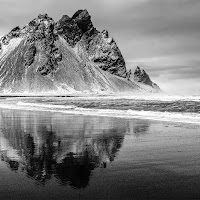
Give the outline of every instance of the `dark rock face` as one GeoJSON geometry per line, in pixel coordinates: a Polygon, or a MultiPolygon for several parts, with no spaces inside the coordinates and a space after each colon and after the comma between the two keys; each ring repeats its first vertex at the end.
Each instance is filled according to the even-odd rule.
{"type": "Polygon", "coordinates": [[[36,53],[36,48],[33,44],[33,46],[30,46],[30,48],[27,48],[29,49],[25,52],[24,57],[25,62],[25,66],[29,66],[34,62],[34,58],[36,53]]]}
{"type": "Polygon", "coordinates": [[[92,23],[91,18],[87,10],[78,10],[71,18],[65,14],[56,24],[47,14],[41,15],[41,14],[27,25],[21,29],[17,27],[11,30],[10,33],[5,36],[1,39],[0,44],[7,45],[12,38],[16,38],[21,37],[26,38],[26,42],[27,46],[29,46],[24,56],[24,66],[30,66],[34,61],[34,57],[37,52],[42,52],[43,55],[42,66],[38,67],[37,72],[44,76],[48,75],[52,75],[58,68],[58,63],[62,61],[62,56],[61,52],[57,46],[56,47],[56,42],[59,36],[63,37],[72,48],[83,49],[77,53],[79,57],[84,52],[84,56],[103,70],[115,75],[125,78],[128,78],[124,59],[116,43],[113,38],[109,38],[108,31],[105,30],[101,32],[97,31],[94,27],[92,23]]]}
{"type": "MultiPolygon", "coordinates": [[[[25,33],[28,32],[27,43],[31,45],[35,44],[37,47],[38,51],[42,52],[44,56],[43,60],[45,60],[44,64],[42,66],[38,67],[37,72],[44,76],[51,74],[52,75],[57,70],[58,66],[58,62],[61,62],[62,58],[62,55],[55,43],[58,38],[58,35],[54,33],[54,26],[55,24],[52,18],[51,18],[47,16],[49,15],[45,14],[44,15],[40,15],[35,19],[30,22],[23,30],[25,33]]],[[[31,56],[35,55],[36,51],[32,51],[32,52],[31,56]]],[[[28,66],[31,62],[32,65],[33,58],[32,60],[28,62],[28,66]]]]}
{"type": "Polygon", "coordinates": [[[134,80],[138,82],[144,83],[144,84],[152,86],[154,84],[151,80],[149,76],[145,71],[146,70],[141,70],[140,67],[137,66],[137,67],[134,73],[134,80]]]}
{"type": "Polygon", "coordinates": [[[94,36],[87,39],[86,39],[84,43],[87,54],[88,52],[89,59],[95,63],[102,69],[109,72],[110,73],[121,77],[126,78],[126,71],[125,62],[123,57],[116,43],[113,38],[109,38],[108,31],[103,30],[103,32],[93,35],[94,36]]]}
{"type": "Polygon", "coordinates": [[[130,79],[132,72],[130,69],[126,74],[127,80],[131,80],[130,79]]]}
{"type": "Polygon", "coordinates": [[[75,46],[81,39],[83,35],[87,33],[88,36],[90,36],[96,32],[97,32],[95,28],[93,26],[91,19],[91,17],[87,11],[88,10],[79,10],[70,18],[69,16],[65,15],[56,23],[55,30],[58,34],[63,36],[68,43],[72,46],[75,46]]]}
{"type": "Polygon", "coordinates": [[[64,37],[67,42],[73,47],[78,46],[78,48],[81,48],[91,61],[98,65],[103,70],[121,77],[126,78],[126,68],[124,59],[118,47],[113,38],[109,38],[108,31],[104,30],[101,33],[95,29],[92,23],[91,18],[87,10],[79,10],[70,18],[69,16],[65,15],[57,22],[55,27],[56,33],[64,37]]]}

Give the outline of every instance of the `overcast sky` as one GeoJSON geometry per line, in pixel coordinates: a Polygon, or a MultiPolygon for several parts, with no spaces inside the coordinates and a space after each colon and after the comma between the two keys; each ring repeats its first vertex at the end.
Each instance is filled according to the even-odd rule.
{"type": "Polygon", "coordinates": [[[0,36],[5,34],[18,25],[22,27],[34,18],[39,14],[46,13],[56,21],[66,14],[70,16],[79,9],[87,9],[92,17],[93,24],[99,30],[107,29],[118,45],[125,59],[128,69],[135,69],[137,65],[145,69],[150,76],[164,91],[175,94],[200,94],[200,0],[97,0],[14,0],[0,0],[0,36]]]}

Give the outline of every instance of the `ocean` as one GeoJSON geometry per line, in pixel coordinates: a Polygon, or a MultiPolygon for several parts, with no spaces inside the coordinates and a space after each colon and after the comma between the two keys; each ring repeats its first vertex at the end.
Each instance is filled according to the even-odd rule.
{"type": "Polygon", "coordinates": [[[52,112],[57,112],[65,114],[85,115],[90,116],[97,116],[112,117],[132,119],[136,118],[145,119],[180,122],[191,123],[200,123],[200,96],[191,97],[171,96],[163,96],[158,96],[103,96],[83,97],[79,96],[59,97],[16,97],[4,98],[0,99],[0,108],[41,111],[52,112]]]}
{"type": "Polygon", "coordinates": [[[200,199],[200,162],[199,158],[200,150],[200,97],[176,97],[168,96],[164,97],[120,96],[96,96],[90,97],[73,96],[69,97],[1,97],[0,103],[0,199],[100,199],[200,199]]]}

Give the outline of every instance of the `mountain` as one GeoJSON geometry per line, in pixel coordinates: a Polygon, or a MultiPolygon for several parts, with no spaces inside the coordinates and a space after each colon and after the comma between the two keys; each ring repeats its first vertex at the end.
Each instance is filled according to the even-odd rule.
{"type": "Polygon", "coordinates": [[[149,76],[145,71],[143,68],[142,71],[138,65],[134,72],[134,75],[133,80],[139,83],[141,83],[145,85],[150,86],[157,89],[160,89],[158,85],[156,83],[152,82],[152,81],[149,76]]]}
{"type": "MultiPolygon", "coordinates": [[[[88,92],[123,92],[128,91],[132,92],[141,91],[145,91],[138,82],[130,79],[130,72],[127,72],[124,59],[116,43],[113,38],[109,37],[108,31],[99,32],[93,25],[91,18],[87,10],[79,10],[71,17],[64,15],[57,23],[46,14],[40,15],[22,28],[18,27],[14,28],[6,35],[0,39],[0,93],[49,93],[88,92]]],[[[157,92],[156,88],[153,92],[157,92]]]]}

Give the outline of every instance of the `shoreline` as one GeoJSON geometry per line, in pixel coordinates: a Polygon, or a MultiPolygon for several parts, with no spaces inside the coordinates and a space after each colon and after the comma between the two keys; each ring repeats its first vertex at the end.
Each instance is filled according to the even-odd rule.
{"type": "Polygon", "coordinates": [[[10,110],[38,112],[43,112],[56,113],[64,115],[77,116],[86,116],[108,118],[115,118],[128,120],[135,119],[142,120],[146,120],[162,122],[176,123],[191,124],[200,125],[200,121],[199,118],[200,116],[194,117],[196,116],[193,117],[189,115],[182,116],[178,113],[157,112],[156,110],[155,112],[149,111],[135,111],[123,110],[101,109],[94,109],[80,108],[75,106],[67,105],[69,106],[53,105],[52,104],[46,105],[40,105],[36,103],[23,103],[22,101],[20,106],[20,101],[19,103],[13,104],[0,104],[0,109],[10,110]],[[178,115],[175,119],[174,115],[178,115]],[[121,112],[120,114],[118,113],[121,112]]]}

